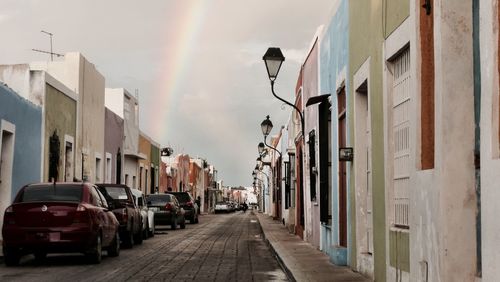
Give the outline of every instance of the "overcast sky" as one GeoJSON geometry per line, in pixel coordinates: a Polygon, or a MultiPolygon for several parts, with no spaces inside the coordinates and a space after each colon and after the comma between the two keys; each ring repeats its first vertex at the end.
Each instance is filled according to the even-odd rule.
{"type": "Polygon", "coordinates": [[[163,146],[172,146],[175,154],[182,153],[205,158],[218,169],[219,180],[224,180],[224,185],[237,186],[250,186],[253,180],[251,174],[257,155],[257,144],[263,140],[260,124],[268,113],[275,126],[271,134],[276,134],[280,125],[286,123],[291,110],[273,97],[262,57],[269,46],[280,47],[286,58],[275,86],[277,94],[292,101],[300,64],[305,57],[318,26],[326,24],[335,0],[161,0],[152,1],[98,0],[0,0],[0,64],[12,64],[48,60],[50,56],[31,51],[32,48],[50,50],[50,38],[39,30],[53,32],[54,52],[61,53],[79,51],[104,75],[107,87],[124,87],[132,93],[139,89],[140,129],[163,146]]]}

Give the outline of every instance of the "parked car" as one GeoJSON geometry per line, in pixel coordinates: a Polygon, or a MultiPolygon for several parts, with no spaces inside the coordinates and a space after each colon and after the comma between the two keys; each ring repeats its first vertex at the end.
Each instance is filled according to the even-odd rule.
{"type": "Polygon", "coordinates": [[[119,233],[119,224],[117,218],[109,209],[105,198],[99,191],[96,186],[90,183],[41,183],[24,186],[17,194],[12,204],[5,210],[2,230],[4,259],[7,266],[17,265],[24,254],[34,254],[37,260],[43,260],[48,253],[67,253],[80,252],[85,254],[92,263],[100,263],[103,249],[107,250],[108,256],[118,256],[120,252],[119,233]]]}
{"type": "Polygon", "coordinates": [[[141,213],[143,226],[142,227],[143,238],[146,239],[154,236],[155,232],[154,216],[154,212],[148,208],[146,204],[144,195],[141,190],[135,189],[131,189],[136,206],[140,209],[141,213]]]}
{"type": "Polygon", "coordinates": [[[172,192],[169,194],[173,194],[176,197],[179,202],[181,206],[185,211],[185,218],[190,221],[191,224],[195,223],[199,223],[199,219],[198,217],[199,213],[199,209],[198,205],[195,201],[194,199],[189,192],[172,192]]]}
{"type": "Polygon", "coordinates": [[[154,194],[147,196],[147,204],[150,209],[154,211],[154,225],[171,225],[171,229],[175,230],[178,224],[182,230],[185,228],[185,210],[181,207],[179,202],[175,196],[171,194],[154,194]]]}
{"type": "Polygon", "coordinates": [[[215,213],[224,212],[229,212],[230,210],[229,204],[226,202],[217,202],[214,209],[215,213]]]}
{"type": "Polygon", "coordinates": [[[142,218],[140,210],[135,204],[131,190],[128,186],[121,184],[96,184],[99,190],[104,196],[110,205],[110,209],[112,210],[120,224],[120,237],[125,247],[133,248],[134,243],[141,244],[143,240],[142,233],[142,218]]]}

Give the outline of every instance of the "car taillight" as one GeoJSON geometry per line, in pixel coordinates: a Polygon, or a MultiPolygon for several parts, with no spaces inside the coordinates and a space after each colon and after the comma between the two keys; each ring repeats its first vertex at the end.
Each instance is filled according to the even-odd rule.
{"type": "Polygon", "coordinates": [[[165,205],[165,209],[168,210],[172,210],[173,207],[172,206],[170,203],[168,203],[165,205]]]}
{"type": "Polygon", "coordinates": [[[193,207],[193,203],[190,201],[186,203],[186,206],[191,207],[193,207]]]}
{"type": "Polygon", "coordinates": [[[5,219],[6,224],[13,225],[17,224],[16,223],[14,216],[14,211],[12,206],[9,206],[5,211],[4,217],[5,219]]]}
{"type": "Polygon", "coordinates": [[[87,210],[84,206],[80,205],[79,205],[76,210],[73,222],[76,223],[84,223],[89,222],[89,217],[87,211],[87,210]]]}

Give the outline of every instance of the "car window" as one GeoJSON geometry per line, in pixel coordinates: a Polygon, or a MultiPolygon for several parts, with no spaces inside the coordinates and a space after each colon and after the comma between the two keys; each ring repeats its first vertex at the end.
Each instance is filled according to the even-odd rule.
{"type": "Polygon", "coordinates": [[[22,195],[17,202],[30,202],[53,201],[59,201],[80,202],[82,198],[82,185],[36,185],[34,186],[29,186],[25,188],[22,195]]]}
{"type": "Polygon", "coordinates": [[[167,203],[172,201],[172,196],[168,194],[163,194],[165,195],[150,195],[147,197],[147,201],[148,205],[164,205],[167,203]]]}
{"type": "Polygon", "coordinates": [[[96,187],[91,187],[89,190],[91,194],[91,203],[95,206],[102,207],[102,202],[101,198],[100,198],[97,190],[96,187]]]}
{"type": "Polygon", "coordinates": [[[98,188],[94,186],[94,188],[98,195],[100,199],[101,206],[105,208],[108,208],[108,204],[106,199],[104,195],[100,192],[98,188]]]}
{"type": "Polygon", "coordinates": [[[180,192],[178,193],[174,193],[174,194],[176,198],[179,203],[185,203],[191,201],[191,198],[189,194],[188,193],[180,192]]]}
{"type": "Polygon", "coordinates": [[[104,194],[106,194],[106,198],[111,198],[108,200],[117,200],[121,202],[127,202],[131,204],[133,204],[133,199],[129,195],[127,192],[126,187],[125,187],[103,186],[105,187],[100,186],[100,191],[104,194]]]}

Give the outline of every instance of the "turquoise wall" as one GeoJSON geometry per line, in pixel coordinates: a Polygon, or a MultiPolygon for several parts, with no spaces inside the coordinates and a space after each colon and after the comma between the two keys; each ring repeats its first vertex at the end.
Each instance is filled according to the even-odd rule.
{"type": "Polygon", "coordinates": [[[23,185],[40,181],[41,173],[41,127],[42,113],[41,108],[24,99],[12,90],[0,83],[0,120],[5,120],[15,125],[14,157],[12,175],[12,200],[23,185]]]}
{"type": "MultiPolygon", "coordinates": [[[[347,178],[347,212],[348,248],[334,247],[339,245],[339,239],[338,232],[339,228],[338,223],[339,212],[338,207],[338,189],[337,185],[338,181],[338,137],[337,133],[338,127],[337,89],[337,80],[344,79],[346,98],[346,106],[348,111],[350,109],[348,96],[350,92],[349,87],[349,71],[348,67],[349,51],[349,11],[348,0],[341,0],[338,9],[331,19],[327,26],[323,37],[320,43],[320,94],[331,94],[332,101],[331,120],[331,134],[332,146],[331,150],[332,168],[331,174],[332,192],[332,227],[322,226],[322,236],[326,236],[322,248],[330,257],[333,263],[340,265],[347,265],[347,259],[351,250],[352,242],[350,232],[350,226],[352,219],[349,210],[350,201],[349,197],[350,179],[350,171],[348,165],[347,178]],[[343,71],[343,78],[340,77],[343,71]]],[[[347,144],[350,144],[350,129],[349,120],[347,120],[347,144]]]]}

